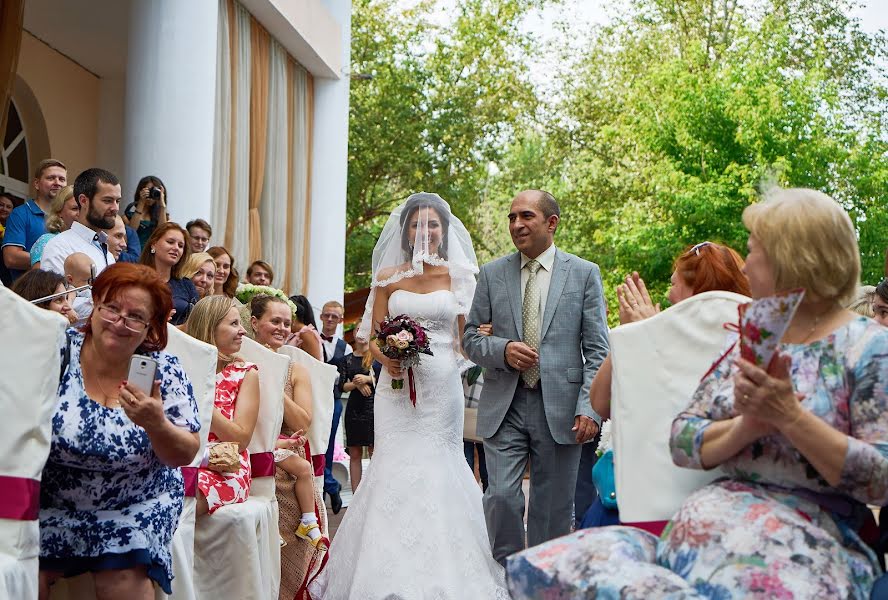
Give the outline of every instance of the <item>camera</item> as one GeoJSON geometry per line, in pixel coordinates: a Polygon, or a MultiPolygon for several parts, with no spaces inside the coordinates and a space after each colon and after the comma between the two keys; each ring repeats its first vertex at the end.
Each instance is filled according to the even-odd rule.
{"type": "Polygon", "coordinates": [[[153,187],[149,189],[148,193],[148,197],[152,199],[159,200],[161,197],[161,192],[160,188],[156,187],[153,187]]]}

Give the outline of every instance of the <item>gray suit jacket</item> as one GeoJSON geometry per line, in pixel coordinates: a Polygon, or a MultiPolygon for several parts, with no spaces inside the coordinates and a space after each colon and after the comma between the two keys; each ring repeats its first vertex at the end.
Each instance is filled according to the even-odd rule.
{"type": "MultiPolygon", "coordinates": [[[[540,352],[542,395],[547,422],[553,439],[560,444],[576,444],[575,432],[571,432],[576,415],[588,415],[600,423],[600,418],[591,407],[588,394],[594,376],[608,352],[606,309],[599,267],[595,264],[557,249],[542,322],[540,352]]],[[[481,269],[472,307],[466,323],[463,339],[464,348],[471,360],[486,368],[478,411],[477,434],[484,438],[492,437],[499,428],[511,404],[519,379],[519,373],[505,362],[505,348],[508,342],[523,340],[522,326],[521,259],[518,252],[486,264],[481,269]],[[483,336],[478,331],[478,325],[493,323],[493,336],[483,336]]]]}

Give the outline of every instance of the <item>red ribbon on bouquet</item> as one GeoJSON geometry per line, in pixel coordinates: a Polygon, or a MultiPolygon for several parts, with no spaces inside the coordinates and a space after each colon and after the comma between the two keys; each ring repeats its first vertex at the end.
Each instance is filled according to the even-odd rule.
{"type": "Polygon", "coordinates": [[[410,399],[414,407],[416,406],[416,391],[413,371],[412,367],[407,369],[410,399]]]}

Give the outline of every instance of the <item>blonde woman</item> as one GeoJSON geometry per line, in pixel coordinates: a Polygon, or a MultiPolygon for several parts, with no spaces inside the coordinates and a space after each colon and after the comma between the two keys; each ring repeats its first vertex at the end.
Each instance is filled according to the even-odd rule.
{"type": "MultiPolygon", "coordinates": [[[[755,300],[802,287],[807,291],[782,338],[778,353],[767,370],[743,359],[736,345],[705,374],[687,407],[673,421],[670,440],[671,457],[677,466],[695,469],[723,468],[724,476],[690,494],[658,538],[637,528],[602,528],[559,539],[558,557],[546,553],[548,564],[581,564],[584,581],[602,597],[651,596],[726,598],[870,598],[870,589],[883,570],[867,540],[867,528],[875,525],[868,505],[888,505],[888,344],[888,329],[845,308],[856,293],[860,275],[860,256],[854,224],[840,204],[822,192],[806,189],[778,189],[744,210],[742,220],[750,235],[744,270],[755,300]],[[611,560],[632,554],[634,560],[611,560]]],[[[546,572],[529,579],[523,569],[552,548],[543,546],[510,558],[510,590],[513,599],[558,595],[546,572]]]]}
{"type": "Polygon", "coordinates": [[[864,285],[859,288],[856,296],[847,307],[851,311],[863,316],[871,318],[875,317],[873,306],[873,301],[876,294],[876,286],[864,285]]]}
{"type": "Polygon", "coordinates": [[[77,219],[79,212],[79,207],[73,193],[73,185],[68,185],[61,189],[53,199],[50,206],[50,210],[45,217],[45,227],[47,232],[37,239],[30,251],[31,268],[40,268],[40,261],[45,247],[48,241],[60,233],[70,228],[73,221],[77,219]]]}
{"type": "Polygon", "coordinates": [[[213,294],[216,269],[216,264],[214,259],[208,252],[199,252],[191,255],[184,263],[182,269],[182,276],[190,278],[196,289],[200,298],[204,298],[213,294]]]}
{"type": "Polygon", "coordinates": [[[242,503],[248,498],[251,481],[251,467],[247,449],[257,422],[259,407],[259,386],[257,365],[243,361],[236,353],[240,351],[245,332],[240,320],[239,312],[230,299],[224,296],[212,296],[199,301],[194,307],[186,325],[186,332],[193,337],[216,347],[219,352],[217,370],[214,408],[209,437],[209,442],[236,442],[240,448],[240,468],[237,472],[227,473],[201,468],[198,473],[198,515],[211,514],[224,505],[242,503]]]}

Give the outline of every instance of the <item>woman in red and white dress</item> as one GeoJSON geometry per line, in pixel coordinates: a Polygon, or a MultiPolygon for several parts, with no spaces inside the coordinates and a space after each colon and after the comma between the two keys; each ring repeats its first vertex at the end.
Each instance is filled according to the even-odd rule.
{"type": "Polygon", "coordinates": [[[251,482],[251,469],[247,448],[252,437],[258,416],[259,402],[258,368],[255,364],[243,361],[237,354],[241,347],[245,331],[241,324],[238,310],[227,296],[211,296],[201,300],[193,308],[186,325],[186,332],[195,338],[218,347],[218,354],[214,409],[209,437],[209,442],[237,442],[240,449],[240,468],[237,472],[223,473],[203,468],[198,471],[197,515],[210,514],[222,506],[244,502],[248,496],[251,482]]]}

